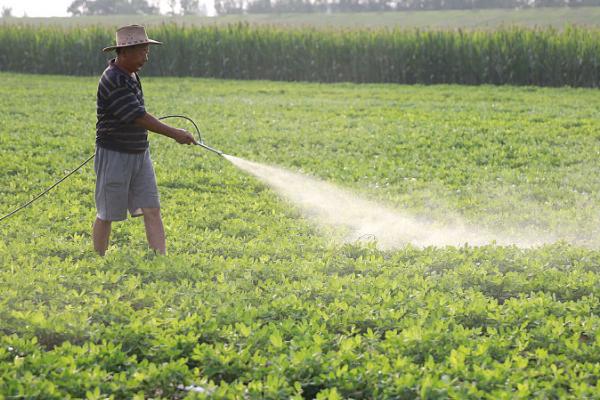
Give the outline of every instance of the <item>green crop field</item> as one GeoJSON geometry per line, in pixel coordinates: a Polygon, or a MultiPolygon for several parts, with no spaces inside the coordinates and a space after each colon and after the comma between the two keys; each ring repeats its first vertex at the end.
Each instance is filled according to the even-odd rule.
{"type": "Polygon", "coordinates": [[[478,10],[391,12],[380,13],[372,12],[357,13],[263,14],[235,15],[215,17],[179,16],[175,17],[155,16],[113,16],[33,18],[0,18],[0,24],[18,24],[76,26],[96,25],[119,26],[134,23],[140,23],[150,26],[167,23],[172,23],[189,26],[224,25],[241,22],[245,22],[252,25],[271,25],[291,27],[309,26],[319,28],[376,28],[383,27],[398,28],[451,29],[459,28],[468,29],[496,29],[500,27],[515,25],[529,27],[551,26],[561,28],[568,24],[596,27],[600,24],[600,7],[586,7],[566,8],[525,9],[519,10],[506,9],[478,10]]]}
{"type": "MultiPolygon", "coordinates": [[[[278,27],[252,27],[241,23],[219,27],[189,27],[166,25],[152,28],[152,36],[165,41],[165,45],[152,48],[153,60],[144,71],[147,76],[182,76],[227,79],[277,80],[286,81],[420,84],[493,84],[587,87],[600,87],[600,30],[572,27],[559,31],[552,28],[539,29],[511,28],[492,31],[437,31],[368,29],[317,31],[311,28],[289,29],[278,27]]],[[[98,26],[81,28],[16,26],[0,26],[0,71],[72,75],[98,75],[104,69],[106,57],[100,50],[113,40],[114,32],[112,28],[98,26]]]]}
{"type": "MultiPolygon", "coordinates": [[[[430,399],[599,398],[600,389],[600,168],[600,95],[596,89],[432,86],[285,83],[149,77],[143,79],[147,109],[156,115],[184,114],[199,122],[205,141],[228,154],[318,177],[405,212],[443,222],[458,216],[470,224],[516,236],[556,238],[556,243],[528,249],[512,246],[400,248],[384,251],[371,244],[336,242],[264,184],[211,153],[180,145],[154,134],[150,140],[162,203],[169,255],[157,257],[147,250],[142,221],[137,219],[115,224],[110,248],[103,259],[92,253],[90,231],[94,214],[94,175],[90,164],[38,202],[0,225],[0,398],[103,398],[362,399],[371,398],[430,399]]],[[[94,152],[96,77],[64,77],[0,73],[0,216],[47,187],[94,152]]]]}

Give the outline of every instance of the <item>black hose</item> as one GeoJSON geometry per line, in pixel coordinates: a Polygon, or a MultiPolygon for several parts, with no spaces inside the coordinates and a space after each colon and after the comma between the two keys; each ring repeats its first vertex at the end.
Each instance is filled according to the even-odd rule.
{"type": "Polygon", "coordinates": [[[203,140],[199,129],[196,123],[190,118],[186,116],[180,115],[169,115],[158,118],[160,120],[171,118],[178,118],[185,119],[192,123],[195,128],[199,138],[199,143],[203,143],[203,140]]]}
{"type": "MultiPolygon", "coordinates": [[[[14,210],[4,216],[0,217],[0,222],[10,217],[18,212],[23,209],[27,207],[46,194],[55,187],[65,180],[84,166],[96,156],[93,154],[77,167],[44,191],[26,203],[20,206],[14,210]]],[[[170,115],[157,118],[160,120],[171,118],[180,118],[185,119],[192,123],[195,128],[199,138],[199,143],[203,144],[203,142],[200,131],[198,127],[194,121],[190,118],[182,115],[170,115]]]]}

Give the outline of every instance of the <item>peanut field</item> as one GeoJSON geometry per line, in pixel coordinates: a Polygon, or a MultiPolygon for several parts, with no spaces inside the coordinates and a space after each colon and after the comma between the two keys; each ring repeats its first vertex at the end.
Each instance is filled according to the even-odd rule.
{"type": "MultiPolygon", "coordinates": [[[[552,243],[527,249],[516,246],[408,247],[382,251],[375,242],[342,244],[327,235],[264,184],[211,153],[151,133],[151,151],[158,180],[169,255],[156,257],[147,247],[141,219],[114,223],[111,245],[104,259],[93,253],[90,234],[94,213],[94,168],[86,166],[33,205],[0,223],[0,399],[130,398],[301,399],[432,399],[599,398],[600,389],[600,168],[600,95],[593,89],[440,85],[328,84],[148,77],[142,73],[147,110],[155,115],[184,114],[198,122],[206,142],[228,154],[314,176],[413,215],[445,221],[457,216],[469,223],[515,235],[553,237],[552,243]]],[[[0,215],[6,214],[59,179],[94,152],[96,78],[4,73],[0,73],[0,215]]],[[[171,123],[192,130],[184,121],[171,123]]]]}

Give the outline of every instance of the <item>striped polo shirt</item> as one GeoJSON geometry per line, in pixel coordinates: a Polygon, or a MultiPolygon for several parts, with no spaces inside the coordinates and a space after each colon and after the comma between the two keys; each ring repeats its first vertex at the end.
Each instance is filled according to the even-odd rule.
{"type": "Polygon", "coordinates": [[[99,80],[97,95],[96,145],[111,150],[129,153],[142,153],[148,148],[148,133],[145,128],[135,125],[134,121],[146,113],[141,83],[137,74],[133,77],[125,71],[118,67],[113,58],[99,80]]]}

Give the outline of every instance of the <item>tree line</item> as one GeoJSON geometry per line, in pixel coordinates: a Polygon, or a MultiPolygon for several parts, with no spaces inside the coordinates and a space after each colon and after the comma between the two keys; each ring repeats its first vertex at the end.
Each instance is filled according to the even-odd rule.
{"type": "MultiPolygon", "coordinates": [[[[499,9],[554,7],[600,6],[600,0],[215,0],[215,9],[219,15],[253,13],[281,13],[342,12],[388,11],[444,10],[499,9]]],[[[74,0],[67,10],[72,16],[85,15],[144,14],[159,14],[160,10],[154,1],[144,0],[74,0]]],[[[187,15],[202,14],[204,5],[198,0],[169,0],[170,14],[175,15],[175,9],[179,6],[178,14],[187,15]]]]}
{"type": "MultiPolygon", "coordinates": [[[[90,15],[128,15],[133,14],[152,15],[156,15],[160,14],[160,9],[155,1],[141,0],[74,0],[66,11],[73,16],[90,15]]],[[[170,10],[167,14],[176,15],[175,9],[179,4],[179,14],[184,15],[190,15],[201,14],[203,11],[199,0],[169,0],[169,4],[170,10]]]]}
{"type": "Polygon", "coordinates": [[[600,6],[600,0],[215,0],[215,8],[219,14],[259,13],[330,12],[354,12],[377,11],[407,11],[430,10],[462,10],[485,9],[516,9],[550,7],[567,7],[600,6]]]}

